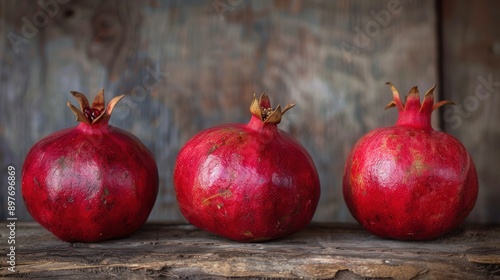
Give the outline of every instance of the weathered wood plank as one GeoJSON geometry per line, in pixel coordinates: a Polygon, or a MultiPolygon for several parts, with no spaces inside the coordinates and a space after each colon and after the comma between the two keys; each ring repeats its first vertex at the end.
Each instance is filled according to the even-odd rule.
{"type": "MultiPolygon", "coordinates": [[[[445,237],[433,241],[421,242],[407,242],[379,239],[356,226],[341,224],[313,224],[307,229],[292,236],[275,241],[262,243],[236,243],[183,224],[146,224],[140,231],[128,238],[98,243],[68,243],[60,241],[38,225],[31,223],[22,223],[17,226],[16,247],[16,274],[7,272],[5,260],[1,262],[2,269],[0,276],[37,277],[70,277],[74,279],[107,279],[113,277],[124,279],[148,279],[156,277],[188,277],[212,279],[228,277],[330,278],[341,279],[384,278],[401,279],[491,279],[500,278],[500,226],[466,226],[445,237]]],[[[5,224],[1,224],[0,236],[3,241],[8,233],[5,224]]]]}
{"type": "Polygon", "coordinates": [[[479,222],[491,222],[500,223],[500,194],[499,190],[500,174],[497,169],[500,164],[500,127],[498,123],[500,117],[500,54],[500,2],[492,0],[483,0],[475,1],[473,5],[466,1],[447,1],[442,1],[443,43],[443,85],[446,99],[454,100],[457,105],[443,109],[443,119],[446,130],[461,140],[470,153],[475,162],[478,172],[480,187],[478,200],[475,208],[471,214],[470,219],[479,222]]]}

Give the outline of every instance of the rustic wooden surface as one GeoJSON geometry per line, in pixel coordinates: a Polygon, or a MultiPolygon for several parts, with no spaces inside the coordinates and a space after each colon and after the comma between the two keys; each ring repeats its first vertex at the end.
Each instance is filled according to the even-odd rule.
{"type": "MultiPolygon", "coordinates": [[[[199,230],[190,225],[178,224],[147,224],[134,235],[123,239],[98,243],[66,243],[55,238],[48,231],[33,223],[19,223],[16,229],[16,274],[11,274],[6,269],[6,262],[2,260],[0,276],[11,276],[37,278],[84,279],[147,279],[160,277],[175,278],[215,279],[229,277],[259,278],[263,277],[335,279],[365,279],[369,278],[400,279],[500,279],[500,226],[465,226],[440,239],[424,242],[406,242],[379,239],[356,226],[345,224],[313,224],[307,229],[294,235],[276,241],[261,243],[239,243],[230,241],[199,230]]],[[[8,233],[3,223],[0,228],[1,239],[5,240],[8,233]]]]}
{"type": "MultiPolygon", "coordinates": [[[[75,90],[94,96],[100,88],[105,88],[107,100],[119,94],[127,95],[114,112],[111,123],[135,134],[151,149],[157,160],[160,172],[160,191],[150,221],[170,221],[182,219],[177,207],[172,185],[172,170],[179,148],[200,129],[228,122],[249,122],[248,108],[253,93],[268,92],[274,104],[297,103],[279,126],[299,140],[311,154],[317,166],[322,186],[321,200],[314,219],[318,221],[353,221],[344,204],[341,191],[341,182],[345,158],[355,141],[370,129],[395,123],[396,110],[383,111],[392,94],[384,83],[391,80],[404,93],[416,84],[424,91],[437,82],[436,17],[434,1],[387,0],[369,1],[242,0],[178,1],[56,0],[58,10],[43,23],[43,17],[35,17],[43,10],[35,0],[0,1],[0,160],[2,168],[12,163],[20,171],[26,154],[31,146],[43,137],[60,129],[75,125],[74,117],[66,106],[68,100],[74,102],[68,91],[75,90]],[[27,20],[34,25],[34,17],[40,27],[28,28],[27,20]],[[14,35],[18,36],[15,45],[11,40],[14,35]]],[[[0,219],[5,219],[6,192],[0,191],[0,219]]],[[[19,219],[31,219],[21,205],[17,212],[19,219]]],[[[6,172],[0,172],[0,180],[5,181],[6,172]]]]}

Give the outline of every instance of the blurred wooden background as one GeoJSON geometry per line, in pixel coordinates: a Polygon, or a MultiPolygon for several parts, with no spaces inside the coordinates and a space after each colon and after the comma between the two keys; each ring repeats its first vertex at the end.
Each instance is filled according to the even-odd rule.
{"type": "MultiPolygon", "coordinates": [[[[322,196],[314,221],[353,221],[343,201],[341,183],[345,158],[355,141],[369,130],[395,123],[397,110],[383,111],[392,97],[384,82],[392,81],[404,95],[416,84],[422,93],[436,83],[439,98],[453,100],[459,105],[434,113],[434,126],[458,137],[470,152],[476,163],[480,179],[480,195],[469,221],[483,223],[500,222],[500,151],[497,144],[500,140],[499,113],[500,98],[500,2],[491,0],[465,1],[438,1],[386,0],[374,1],[278,0],[272,1],[242,0],[176,1],[18,0],[0,2],[0,144],[1,178],[6,186],[7,165],[14,165],[18,171],[17,216],[27,221],[31,217],[21,205],[20,174],[25,155],[33,144],[50,133],[76,124],[73,115],[65,105],[68,100],[76,104],[68,91],[75,90],[86,93],[91,99],[100,88],[105,88],[107,101],[116,95],[127,94],[111,119],[112,124],[134,133],[150,148],[157,160],[161,177],[160,194],[149,220],[162,221],[181,220],[172,186],[172,170],[179,148],[200,129],[228,122],[247,122],[250,117],[248,109],[253,93],[267,92],[274,104],[297,103],[296,107],[286,114],[280,127],[298,139],[312,155],[319,172],[322,185],[322,196]]],[[[6,220],[6,187],[1,187],[0,219],[6,220]]]]}

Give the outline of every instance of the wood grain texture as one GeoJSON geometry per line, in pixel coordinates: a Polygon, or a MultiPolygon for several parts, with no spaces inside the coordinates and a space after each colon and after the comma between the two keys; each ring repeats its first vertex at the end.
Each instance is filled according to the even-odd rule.
{"type": "MultiPolygon", "coordinates": [[[[35,1],[19,0],[14,4],[10,1],[0,1],[0,160],[3,167],[13,163],[20,172],[26,153],[34,143],[50,133],[76,124],[65,103],[73,100],[68,91],[75,90],[86,93],[92,98],[101,88],[105,88],[107,101],[117,95],[126,94],[114,113],[110,123],[136,134],[155,155],[160,170],[160,193],[149,220],[162,221],[181,220],[172,186],[172,171],[178,151],[187,140],[202,129],[228,122],[246,122],[250,119],[248,109],[253,93],[267,92],[274,104],[297,103],[296,107],[287,113],[280,127],[298,139],[311,154],[318,169],[323,193],[314,221],[353,221],[343,201],[341,189],[342,174],[346,157],[356,140],[369,130],[395,123],[396,111],[383,111],[391,96],[385,82],[392,81],[403,94],[416,84],[423,92],[437,82],[437,38],[435,2],[431,0],[325,1],[287,0],[265,1],[250,0],[172,1],[63,0],[44,23],[33,17],[43,9],[35,1]],[[12,43],[12,33],[27,40],[12,43]],[[30,30],[27,21],[37,25],[30,30]]],[[[494,204],[500,196],[493,183],[498,181],[492,170],[496,153],[479,154],[472,147],[473,157],[484,156],[480,165],[484,192],[490,201],[481,200],[473,221],[495,221],[500,215],[494,204]]],[[[5,191],[0,193],[0,218],[5,219],[5,191]]],[[[21,205],[17,213],[20,219],[30,220],[29,215],[21,205]]],[[[453,17],[457,19],[468,9],[460,8],[453,17]]],[[[470,137],[464,133],[457,136],[467,144],[470,137]]],[[[451,100],[459,91],[451,90],[446,94],[451,100]]],[[[1,172],[0,177],[4,182],[6,172],[1,172]]],[[[435,114],[436,125],[440,116],[435,114]]]]}
{"type": "MultiPolygon", "coordinates": [[[[500,279],[500,227],[468,226],[438,240],[423,242],[404,242],[380,239],[355,226],[344,224],[313,224],[309,228],[289,237],[266,243],[239,243],[226,240],[197,229],[190,225],[174,224],[147,224],[130,238],[91,244],[62,242],[38,225],[31,223],[20,223],[17,228],[16,249],[17,262],[15,274],[11,274],[5,269],[6,263],[2,262],[0,276],[11,276],[37,278],[76,279],[151,279],[161,277],[173,278],[220,279],[227,277],[244,277],[248,279],[267,277],[278,277],[282,279],[312,278],[319,279],[361,279],[372,278],[405,279],[500,279]]],[[[2,223],[0,233],[3,240],[7,235],[6,226],[2,223]]]]}

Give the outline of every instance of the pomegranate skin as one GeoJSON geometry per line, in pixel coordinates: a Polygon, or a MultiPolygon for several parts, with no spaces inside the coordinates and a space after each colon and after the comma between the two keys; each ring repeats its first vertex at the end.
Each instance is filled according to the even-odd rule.
{"type": "Polygon", "coordinates": [[[236,241],[245,242],[254,242],[274,239],[294,233],[304,228],[310,223],[319,201],[320,187],[318,175],[312,159],[303,147],[285,132],[279,130],[275,123],[263,123],[259,116],[253,115],[248,125],[234,124],[219,126],[202,131],[187,142],[178,155],[174,172],[174,183],[178,204],[183,215],[191,223],[199,228],[236,241]]]}
{"type": "Polygon", "coordinates": [[[347,160],[343,180],[343,192],[345,201],[354,218],[368,231],[380,237],[407,240],[427,240],[436,238],[449,232],[461,224],[473,208],[478,194],[478,181],[477,174],[473,161],[463,145],[454,137],[445,133],[433,130],[430,123],[430,117],[432,110],[447,103],[443,102],[432,106],[433,101],[432,90],[427,95],[421,108],[417,93],[416,86],[408,96],[406,107],[397,98],[397,102],[389,106],[398,106],[400,111],[397,126],[376,129],[363,136],[354,146],[347,160]]]}
{"type": "Polygon", "coordinates": [[[108,119],[93,124],[81,123],[75,127],[62,130],[46,137],[34,145],[28,153],[23,166],[22,179],[22,193],[27,210],[38,223],[62,240],[70,242],[93,242],[124,237],[130,235],[145,223],[154,205],[158,191],[159,178],[156,163],[150,151],[133,135],[121,129],[108,125],[108,119]]]}

